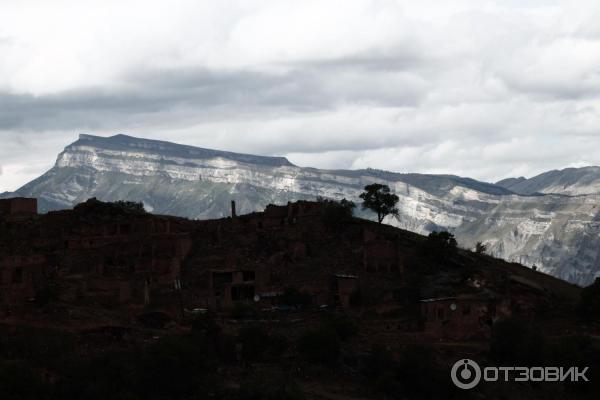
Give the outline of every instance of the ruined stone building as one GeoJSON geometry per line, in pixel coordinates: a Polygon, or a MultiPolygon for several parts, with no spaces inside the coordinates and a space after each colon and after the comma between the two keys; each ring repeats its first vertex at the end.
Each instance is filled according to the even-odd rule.
{"type": "Polygon", "coordinates": [[[30,218],[37,215],[37,199],[29,198],[12,198],[8,199],[0,199],[0,220],[15,221],[30,218]]]}
{"type": "Polygon", "coordinates": [[[421,300],[421,313],[424,324],[424,331],[427,335],[439,338],[454,339],[461,339],[482,338],[490,335],[492,326],[495,320],[500,317],[506,317],[510,315],[510,310],[507,298],[499,298],[482,294],[475,294],[450,297],[425,299],[421,300]]]}
{"type": "Polygon", "coordinates": [[[375,315],[386,315],[383,326],[389,333],[417,325],[419,317],[423,322],[423,334],[438,337],[462,338],[488,334],[491,321],[498,316],[507,314],[511,304],[518,306],[524,315],[540,297],[540,288],[523,280],[515,283],[526,288],[515,290],[513,304],[501,296],[492,301],[479,295],[428,298],[419,302],[414,293],[420,289],[407,286],[407,271],[410,259],[413,277],[420,266],[414,262],[424,238],[395,228],[359,219],[349,219],[341,226],[326,221],[324,203],[301,201],[281,206],[269,205],[264,211],[238,216],[233,202],[231,217],[217,220],[193,221],[181,218],[148,214],[134,203],[105,203],[92,199],[69,210],[37,215],[35,199],[0,200],[0,318],[32,304],[56,302],[74,307],[92,306],[114,311],[126,317],[150,310],[159,310],[174,317],[193,310],[227,311],[237,303],[247,303],[261,309],[280,308],[285,291],[292,289],[309,296],[312,306],[368,310],[375,315]]]}
{"type": "MultiPolygon", "coordinates": [[[[33,219],[7,220],[5,248],[0,248],[1,304],[16,306],[29,299],[34,299],[50,285],[57,283],[57,294],[63,302],[94,302],[110,307],[126,306],[132,309],[157,306],[175,314],[180,306],[180,296],[186,309],[206,308],[225,309],[237,302],[249,302],[261,307],[271,307],[279,304],[279,298],[286,289],[292,287],[311,296],[313,304],[349,307],[352,295],[362,283],[373,279],[394,280],[396,286],[402,285],[403,258],[392,236],[381,235],[360,223],[354,223],[342,234],[323,223],[323,204],[316,202],[301,201],[281,206],[269,205],[263,212],[237,216],[232,203],[232,217],[219,220],[193,221],[180,218],[153,215],[93,199],[70,210],[49,213],[33,219]]],[[[2,202],[2,215],[35,215],[35,199],[11,199],[2,202]]]]}

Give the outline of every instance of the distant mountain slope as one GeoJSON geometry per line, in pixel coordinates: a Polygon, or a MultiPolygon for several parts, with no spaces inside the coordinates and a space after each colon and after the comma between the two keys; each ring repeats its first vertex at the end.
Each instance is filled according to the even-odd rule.
{"type": "Polygon", "coordinates": [[[498,182],[495,184],[519,194],[528,195],[538,193],[550,194],[577,195],[596,194],[600,194],[600,167],[594,166],[579,168],[571,168],[549,171],[528,179],[524,178],[510,178],[498,182]]]}
{"type": "Polygon", "coordinates": [[[518,184],[527,180],[525,177],[520,177],[518,178],[507,178],[499,181],[495,183],[497,185],[507,189],[511,187],[517,186],[518,184]]]}
{"type": "MultiPolygon", "coordinates": [[[[582,285],[591,282],[600,270],[600,225],[598,219],[600,195],[573,197],[555,195],[535,196],[519,196],[506,187],[450,175],[401,174],[371,169],[361,170],[324,170],[298,167],[281,157],[263,157],[204,149],[119,135],[107,139],[83,134],[79,140],[65,148],[51,170],[18,190],[15,195],[37,197],[43,211],[70,207],[93,196],[106,201],[123,200],[142,201],[148,210],[155,213],[206,219],[230,215],[230,200],[236,200],[239,214],[262,210],[269,203],[280,203],[301,199],[313,199],[317,196],[339,199],[343,197],[357,201],[364,186],[376,182],[386,183],[399,197],[399,218],[389,217],[384,222],[419,233],[427,233],[433,230],[447,229],[456,233],[460,245],[471,248],[478,241],[485,241],[493,255],[531,265],[536,264],[541,270],[582,285]]],[[[358,213],[364,217],[373,217],[359,208],[358,213]]]]}
{"type": "Polygon", "coordinates": [[[219,202],[221,192],[227,198],[237,195],[241,197],[240,212],[259,211],[268,202],[279,202],[300,198],[356,196],[367,183],[384,181],[403,186],[406,191],[418,190],[437,195],[443,195],[457,187],[473,190],[483,194],[505,195],[512,194],[509,190],[496,185],[450,175],[401,174],[372,169],[358,170],[323,170],[297,167],[282,157],[266,157],[211,150],[121,135],[106,138],[82,134],[80,139],[65,148],[50,171],[19,189],[17,194],[40,197],[43,211],[70,207],[92,196],[108,199],[134,198],[156,211],[191,217],[220,217],[228,214],[228,201],[219,202]],[[197,204],[189,204],[193,198],[197,204]]]}

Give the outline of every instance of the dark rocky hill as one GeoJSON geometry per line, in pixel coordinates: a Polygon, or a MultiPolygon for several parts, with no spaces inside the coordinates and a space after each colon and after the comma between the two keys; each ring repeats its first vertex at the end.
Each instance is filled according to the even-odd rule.
{"type": "MultiPolygon", "coordinates": [[[[543,363],[570,360],[596,365],[598,325],[578,313],[581,288],[523,266],[448,246],[446,242],[366,220],[342,217],[333,202],[298,202],[280,206],[269,206],[262,212],[203,221],[149,214],[136,203],[106,203],[93,199],[70,210],[37,215],[18,200],[8,208],[21,211],[3,216],[0,223],[0,332],[0,367],[28,383],[13,390],[30,390],[59,398],[78,398],[92,390],[93,397],[117,393],[135,398],[193,398],[203,392],[214,398],[290,398],[396,398],[399,392],[411,398],[461,398],[464,394],[447,382],[451,364],[468,356],[487,366],[500,362],[498,353],[518,361],[525,345],[530,362],[543,363]],[[421,375],[418,379],[410,373],[409,365],[417,365],[421,375]],[[569,357],[555,352],[567,344],[569,357]],[[85,382],[92,375],[97,383],[91,388],[85,382]]],[[[544,398],[556,392],[557,386],[529,385],[519,388],[511,382],[502,387],[487,383],[470,394],[493,398],[498,390],[520,390],[524,398],[544,398]]],[[[556,393],[585,398],[596,386],[559,386],[556,393]]]]}

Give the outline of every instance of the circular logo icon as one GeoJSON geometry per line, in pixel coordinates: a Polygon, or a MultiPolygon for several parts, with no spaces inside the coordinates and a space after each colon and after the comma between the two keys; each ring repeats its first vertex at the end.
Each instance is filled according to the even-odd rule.
{"type": "Polygon", "coordinates": [[[468,359],[463,359],[456,362],[453,366],[451,370],[451,378],[453,382],[458,388],[467,390],[475,387],[480,382],[481,378],[481,370],[479,366],[475,361],[468,359]]]}

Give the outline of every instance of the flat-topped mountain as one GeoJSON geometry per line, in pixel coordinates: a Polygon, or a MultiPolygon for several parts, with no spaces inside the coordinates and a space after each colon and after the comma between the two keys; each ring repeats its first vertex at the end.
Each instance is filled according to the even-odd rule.
{"type": "Polygon", "coordinates": [[[450,191],[472,190],[487,195],[506,195],[512,193],[502,187],[470,179],[449,175],[402,174],[372,169],[358,170],[322,170],[295,166],[283,157],[266,157],[212,150],[120,135],[107,138],[81,134],[80,139],[66,147],[58,157],[55,166],[44,175],[21,188],[15,193],[39,198],[41,211],[68,208],[91,197],[107,200],[124,199],[142,201],[150,211],[196,218],[213,218],[228,215],[229,198],[236,198],[241,213],[260,210],[267,204],[321,196],[335,198],[346,197],[355,199],[366,184],[384,181],[407,193],[428,193],[441,197],[450,191]]]}
{"type": "Polygon", "coordinates": [[[162,156],[161,161],[166,163],[171,162],[177,165],[182,160],[192,160],[224,159],[251,164],[264,165],[276,167],[281,166],[294,166],[285,157],[276,157],[260,156],[207,149],[161,141],[137,138],[121,134],[110,137],[102,137],[84,134],[80,134],[79,140],[66,147],[64,154],[72,154],[80,152],[91,151],[102,149],[108,155],[112,150],[119,153],[126,152],[139,155],[146,155],[149,159],[153,159],[158,153],[162,156]]]}
{"type": "MultiPolygon", "coordinates": [[[[595,194],[573,197],[562,195],[528,195],[545,190],[541,185],[524,191],[527,195],[519,195],[522,179],[492,184],[450,175],[403,174],[371,169],[357,170],[326,170],[296,166],[283,157],[266,157],[211,150],[121,135],[105,138],[83,134],[59,155],[54,168],[10,195],[39,198],[41,211],[69,208],[92,197],[107,201],[125,200],[143,202],[148,211],[200,219],[220,218],[229,215],[229,201],[235,200],[240,214],[261,210],[268,204],[282,204],[297,200],[313,200],[318,196],[335,199],[347,198],[358,202],[364,186],[375,182],[387,184],[399,197],[399,217],[388,217],[384,222],[422,234],[446,228],[455,234],[461,246],[472,248],[477,241],[485,242],[493,255],[532,266],[561,278],[581,284],[590,283],[600,270],[600,227],[598,215],[600,195],[595,194]]],[[[368,213],[358,210],[359,216],[372,218],[368,213]]]]}

